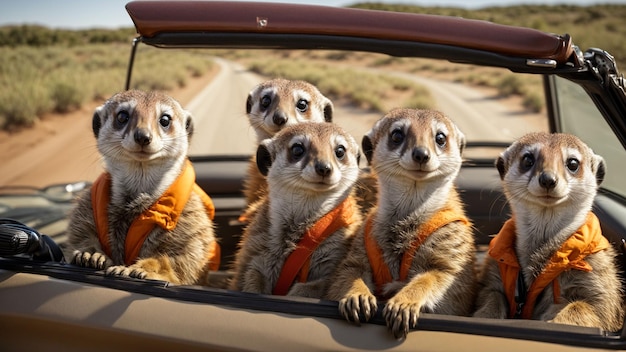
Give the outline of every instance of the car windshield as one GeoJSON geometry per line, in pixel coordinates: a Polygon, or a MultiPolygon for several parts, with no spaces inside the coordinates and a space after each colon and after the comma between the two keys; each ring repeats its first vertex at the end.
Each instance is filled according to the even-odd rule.
{"type": "Polygon", "coordinates": [[[563,132],[577,135],[584,141],[597,153],[603,156],[607,165],[607,172],[602,187],[622,196],[626,196],[626,184],[623,180],[623,175],[626,170],[626,166],[623,161],[626,160],[626,152],[606,121],[589,96],[580,86],[568,80],[561,78],[555,78],[557,95],[557,106],[561,116],[560,124],[563,132]]]}
{"type": "MultiPolygon", "coordinates": [[[[193,114],[196,123],[190,151],[191,156],[222,155],[249,155],[255,152],[256,137],[247,119],[245,105],[248,93],[258,83],[275,77],[302,80],[312,83],[334,102],[334,120],[359,140],[384,113],[395,107],[406,107],[438,109],[452,118],[466,135],[469,147],[465,157],[472,158],[494,158],[506,145],[527,132],[549,130],[540,75],[514,73],[506,69],[455,63],[440,60],[417,58],[398,58],[382,54],[331,50],[238,50],[166,49],[177,57],[185,57],[200,69],[209,71],[210,79],[204,79],[205,84],[185,107],[193,114]]],[[[148,66],[155,53],[165,50],[139,44],[134,67],[148,66]]],[[[140,75],[131,79],[131,88],[149,89],[151,82],[140,75]]]]}

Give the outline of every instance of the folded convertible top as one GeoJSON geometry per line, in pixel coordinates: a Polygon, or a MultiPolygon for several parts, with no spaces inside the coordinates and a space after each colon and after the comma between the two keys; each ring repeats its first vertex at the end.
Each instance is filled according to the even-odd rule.
{"type": "Polygon", "coordinates": [[[497,24],[485,21],[443,16],[311,5],[275,3],[212,1],[134,1],[127,4],[126,8],[134,23],[139,34],[144,38],[157,37],[162,34],[209,33],[240,33],[331,36],[400,41],[453,46],[489,52],[512,57],[556,60],[557,65],[563,65],[570,59],[574,50],[569,35],[559,36],[532,29],[497,24]]]}

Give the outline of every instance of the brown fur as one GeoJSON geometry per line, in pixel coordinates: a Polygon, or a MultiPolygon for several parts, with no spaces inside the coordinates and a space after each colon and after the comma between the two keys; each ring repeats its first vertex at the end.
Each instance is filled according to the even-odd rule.
{"type": "MultiPolygon", "coordinates": [[[[378,203],[369,215],[373,218],[372,234],[380,246],[384,260],[395,280],[384,287],[384,294],[390,298],[385,304],[383,314],[390,330],[398,339],[406,336],[410,327],[416,326],[420,312],[430,312],[459,315],[470,315],[473,306],[474,288],[473,262],[475,252],[472,226],[461,222],[452,222],[434,231],[419,247],[412,262],[408,282],[398,281],[400,259],[414,238],[416,229],[440,209],[450,207],[460,214],[464,214],[463,206],[453,185],[461,165],[461,155],[465,142],[464,136],[449,119],[440,113],[428,110],[396,109],[384,116],[363,139],[363,149],[378,180],[378,203]],[[424,161],[425,151],[429,154],[428,161],[424,161]],[[423,163],[418,162],[421,154],[423,163]]],[[[358,323],[362,320],[367,320],[377,312],[377,299],[374,295],[375,287],[372,271],[366,251],[363,226],[358,232],[348,255],[338,268],[326,298],[339,301],[340,312],[347,320],[358,323]]]]}
{"type": "MultiPolygon", "coordinates": [[[[353,138],[335,124],[303,122],[283,129],[273,139],[264,141],[259,147],[257,162],[262,173],[267,174],[268,184],[268,193],[260,202],[256,212],[244,233],[234,266],[235,275],[231,285],[231,289],[268,294],[272,292],[287,257],[293,251],[307,229],[348,197],[352,197],[353,187],[358,175],[358,146],[353,138]],[[324,165],[329,167],[329,175],[322,176],[317,168],[324,165]],[[345,155],[339,157],[340,145],[345,149],[345,155]],[[304,153],[297,158],[294,148],[304,153]]],[[[336,231],[323,241],[312,254],[307,283],[297,282],[288,290],[288,295],[294,295],[321,298],[326,290],[331,275],[337,264],[345,255],[353,234],[360,224],[361,218],[360,211],[355,209],[351,224],[336,231]]]]}
{"type": "MultiPolygon", "coordinates": [[[[257,135],[257,142],[261,143],[264,139],[271,138],[284,127],[303,122],[331,122],[333,113],[333,103],[326,97],[313,85],[304,81],[277,78],[260,83],[249,93],[246,104],[246,109],[249,120],[257,135]]],[[[248,205],[253,205],[248,211],[246,216],[250,217],[259,204],[257,201],[263,197],[267,190],[267,184],[264,176],[260,174],[256,165],[255,157],[252,157],[244,184],[244,194],[248,205]]]]}
{"type": "MultiPolygon", "coordinates": [[[[605,170],[604,160],[576,137],[572,135],[562,134],[534,133],[524,136],[510,146],[495,162],[503,182],[503,187],[516,222],[516,240],[515,251],[528,287],[539,274],[552,255],[583,223],[592,206],[596,191],[604,176],[605,170]],[[572,158],[578,160],[579,166],[575,171],[568,170],[567,166],[572,158]],[[546,180],[551,180],[549,188],[546,180]]],[[[590,272],[569,269],[558,276],[561,295],[559,304],[554,304],[552,285],[548,285],[538,299],[533,311],[532,319],[568,324],[597,327],[610,331],[620,330],[624,318],[621,287],[615,263],[615,250],[611,247],[586,257],[585,261],[594,269],[590,272]]],[[[497,262],[488,255],[479,280],[481,288],[477,298],[477,310],[474,315],[480,317],[507,318],[509,307],[504,292],[497,262]]]]}
{"type": "Polygon", "coordinates": [[[149,234],[140,251],[138,260],[128,267],[124,265],[124,243],[128,228],[134,219],[157,200],[180,173],[186,159],[190,136],[193,130],[192,117],[172,97],[156,92],[127,91],[115,95],[96,110],[93,119],[93,130],[107,170],[112,176],[111,199],[108,207],[109,237],[112,254],[110,258],[104,253],[100,245],[94,221],[90,190],[86,190],[79,199],[71,215],[68,229],[70,249],[68,254],[74,264],[99,269],[105,269],[108,275],[164,280],[179,284],[206,283],[207,278],[209,246],[216,240],[212,223],[199,196],[193,192],[186,204],[175,228],[170,231],[157,227],[149,234]]]}

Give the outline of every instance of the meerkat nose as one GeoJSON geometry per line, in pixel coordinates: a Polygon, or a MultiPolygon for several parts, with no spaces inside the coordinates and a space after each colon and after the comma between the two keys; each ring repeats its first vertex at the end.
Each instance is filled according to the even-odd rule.
{"type": "Polygon", "coordinates": [[[544,189],[549,190],[555,187],[557,183],[557,178],[555,174],[551,172],[542,172],[539,177],[539,183],[544,189]]]}
{"type": "Polygon", "coordinates": [[[412,154],[413,159],[417,162],[421,164],[427,163],[430,158],[430,153],[428,149],[423,147],[417,147],[413,149],[412,154]]]}
{"type": "Polygon", "coordinates": [[[287,118],[283,112],[275,112],[272,118],[274,123],[279,126],[280,126],[284,125],[287,121],[287,118]]]}
{"type": "Polygon", "coordinates": [[[328,176],[331,172],[332,170],[332,166],[327,162],[319,161],[315,163],[315,169],[317,174],[324,177],[324,176],[328,176]]]}
{"type": "Polygon", "coordinates": [[[143,129],[139,129],[134,133],[134,138],[137,144],[144,146],[150,144],[152,139],[152,134],[148,131],[143,129]]]}

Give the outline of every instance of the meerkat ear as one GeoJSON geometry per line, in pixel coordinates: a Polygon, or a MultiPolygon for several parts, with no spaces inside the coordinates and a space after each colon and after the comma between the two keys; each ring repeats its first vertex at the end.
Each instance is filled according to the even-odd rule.
{"type": "Polygon", "coordinates": [[[189,141],[193,135],[194,131],[194,125],[193,118],[190,112],[186,111],[185,112],[186,119],[185,122],[185,129],[187,133],[188,137],[189,141]]]}
{"type": "Polygon", "coordinates": [[[256,156],[256,160],[257,166],[260,172],[263,176],[267,176],[267,175],[272,164],[272,155],[269,148],[270,148],[271,140],[267,139],[262,141],[260,145],[258,146],[256,156]]]}
{"type": "Polygon", "coordinates": [[[361,145],[362,145],[363,154],[364,154],[368,163],[368,165],[370,165],[372,160],[374,148],[372,141],[369,134],[367,134],[363,136],[361,145]]]}
{"type": "Polygon", "coordinates": [[[101,130],[102,125],[102,121],[100,115],[103,111],[105,105],[101,105],[95,109],[92,119],[92,129],[94,134],[97,140],[99,133],[100,128],[101,130]]]}
{"type": "Polygon", "coordinates": [[[361,155],[361,149],[358,145],[355,140],[349,142],[349,143],[351,146],[351,150],[355,150],[354,154],[356,158],[357,164],[358,165],[360,165],[361,155]]]}
{"type": "Polygon", "coordinates": [[[375,147],[374,143],[374,139],[376,132],[380,127],[382,123],[383,117],[374,123],[373,127],[363,136],[361,143],[363,153],[367,159],[368,165],[370,165],[373,157],[374,147],[375,147]]]}
{"type": "Polygon", "coordinates": [[[604,160],[600,155],[594,154],[592,161],[592,170],[595,174],[598,187],[603,181],[606,173],[606,165],[604,160]]]}
{"type": "Polygon", "coordinates": [[[496,159],[495,164],[495,166],[497,169],[499,173],[501,180],[503,180],[505,176],[507,170],[506,169],[506,163],[504,153],[503,153],[496,159]]]}
{"type": "Polygon", "coordinates": [[[329,99],[325,99],[324,103],[323,101],[324,106],[324,110],[323,108],[324,114],[324,118],[326,122],[332,122],[334,110],[334,107],[332,103],[329,99]]]}
{"type": "Polygon", "coordinates": [[[466,144],[466,139],[464,134],[459,128],[455,126],[457,136],[459,145],[459,150],[460,154],[462,154],[465,148],[466,144]]]}
{"type": "Polygon", "coordinates": [[[253,103],[252,102],[252,93],[249,93],[247,97],[246,104],[246,112],[248,115],[251,111],[253,103]]]}

